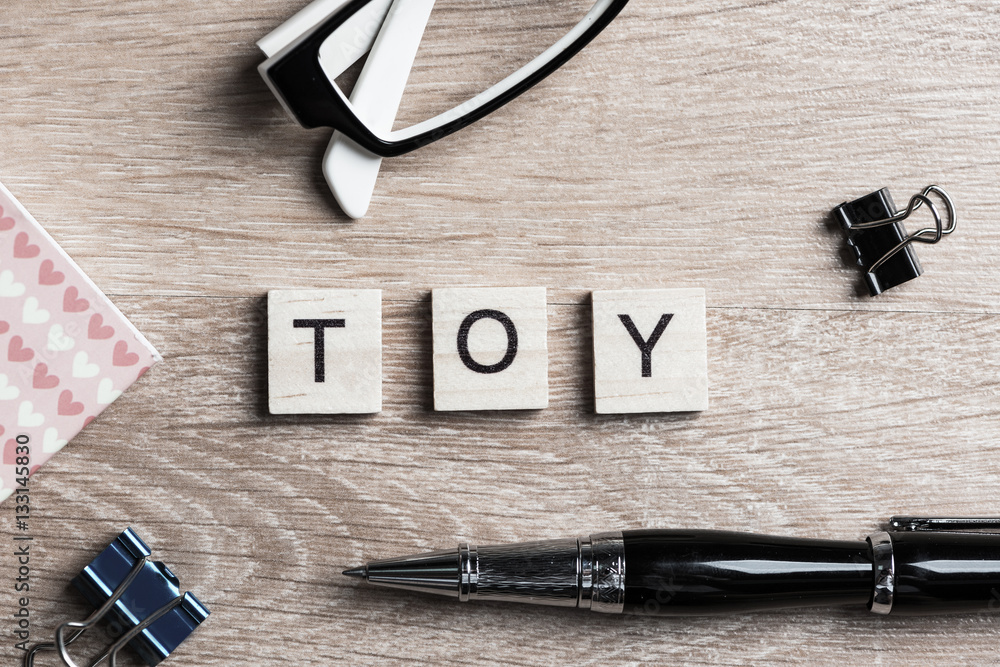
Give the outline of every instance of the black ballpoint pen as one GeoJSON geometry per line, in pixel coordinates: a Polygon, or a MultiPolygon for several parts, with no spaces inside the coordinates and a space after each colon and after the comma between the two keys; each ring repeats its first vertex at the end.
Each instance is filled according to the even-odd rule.
{"type": "Polygon", "coordinates": [[[861,541],[792,538],[707,530],[642,530],[600,534],[581,538],[496,546],[460,545],[458,549],[372,562],[343,573],[377,585],[426,592],[467,600],[506,601],[588,609],[598,612],[680,616],[818,606],[865,605],[874,613],[903,615],[955,612],[1000,612],[1000,520],[895,517],[885,529],[861,541]]]}

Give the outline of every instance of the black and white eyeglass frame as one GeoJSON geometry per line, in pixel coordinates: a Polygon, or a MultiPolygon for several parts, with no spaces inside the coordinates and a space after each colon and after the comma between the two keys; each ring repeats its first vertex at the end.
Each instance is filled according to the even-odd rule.
{"type": "Polygon", "coordinates": [[[345,95],[326,75],[320,61],[320,49],[328,38],[353,16],[375,0],[352,0],[260,65],[259,71],[271,89],[294,119],[306,128],[331,127],[374,154],[384,157],[401,155],[449,135],[473,123],[506,104],[548,76],[575,55],[605,28],[623,9],[629,0],[597,0],[583,20],[552,46],[514,73],[463,104],[421,123],[385,134],[373,131],[358,115],[345,95]]]}

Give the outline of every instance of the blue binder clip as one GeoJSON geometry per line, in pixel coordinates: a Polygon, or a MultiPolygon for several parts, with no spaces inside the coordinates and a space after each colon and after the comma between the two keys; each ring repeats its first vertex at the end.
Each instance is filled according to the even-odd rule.
{"type": "Polygon", "coordinates": [[[857,264],[865,269],[865,280],[871,296],[876,296],[891,288],[920,276],[923,271],[912,245],[916,242],[934,244],[953,232],[957,223],[955,208],[950,196],[940,187],[932,185],[912,197],[905,211],[898,213],[887,187],[855,201],[838,206],[832,214],[847,235],[847,242],[857,259],[857,264]],[[908,235],[902,223],[915,211],[925,204],[934,218],[935,226],[908,235]],[[947,228],[938,209],[927,196],[933,193],[942,199],[948,211],[949,220],[947,228]]]}
{"type": "Polygon", "coordinates": [[[118,652],[128,644],[152,667],[166,658],[207,618],[210,613],[191,592],[180,593],[178,579],[163,563],[150,560],[151,550],[131,528],[127,528],[71,582],[96,609],[85,621],[64,623],[57,628],[54,643],[36,644],[24,657],[24,667],[32,667],[36,652],[56,650],[66,667],[80,667],[69,655],[67,647],[103,618],[121,635],[105,652],[89,665],[95,667],[107,660],[111,667],[115,667],[118,652]]]}

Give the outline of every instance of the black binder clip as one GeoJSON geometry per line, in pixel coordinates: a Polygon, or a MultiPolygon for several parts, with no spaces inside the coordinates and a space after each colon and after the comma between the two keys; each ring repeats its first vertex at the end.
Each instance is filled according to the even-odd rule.
{"type": "Polygon", "coordinates": [[[107,617],[110,627],[121,635],[101,656],[89,664],[94,667],[107,660],[110,667],[115,667],[118,653],[127,643],[152,667],[166,658],[207,618],[210,613],[191,592],[180,593],[178,579],[163,563],[150,561],[151,551],[131,528],[127,528],[73,580],[73,584],[96,610],[84,621],[63,623],[56,630],[54,643],[37,644],[24,656],[23,667],[33,667],[35,655],[41,651],[57,651],[66,667],[81,667],[69,655],[67,647],[103,618],[107,617]]]}
{"type": "Polygon", "coordinates": [[[837,207],[833,213],[841,228],[848,234],[847,243],[857,257],[857,262],[865,271],[865,279],[871,296],[876,296],[891,288],[920,276],[922,269],[912,244],[916,242],[934,244],[954,231],[957,221],[954,205],[949,195],[940,187],[932,185],[911,198],[905,211],[899,214],[887,188],[837,207]],[[925,203],[934,218],[935,226],[908,235],[902,222],[925,203]],[[946,205],[949,220],[946,228],[939,210],[927,196],[933,193],[940,197],[946,205]]]}

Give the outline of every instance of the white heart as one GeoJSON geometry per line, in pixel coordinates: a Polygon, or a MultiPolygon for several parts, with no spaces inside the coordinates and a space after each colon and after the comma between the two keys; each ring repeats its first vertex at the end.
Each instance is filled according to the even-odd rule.
{"type": "Polygon", "coordinates": [[[114,389],[113,382],[110,378],[104,378],[99,384],[97,401],[104,405],[110,404],[120,396],[122,392],[114,389]]]}
{"type": "Polygon", "coordinates": [[[20,394],[20,390],[15,386],[8,384],[8,378],[5,374],[0,374],[0,401],[15,400],[20,394]]]}
{"type": "Polygon", "coordinates": [[[29,428],[41,426],[45,420],[42,414],[33,412],[33,405],[31,401],[23,401],[19,407],[18,420],[18,425],[22,427],[27,427],[29,428]]]}
{"type": "Polygon", "coordinates": [[[17,297],[25,293],[25,288],[24,284],[15,282],[13,272],[8,270],[0,272],[0,297],[17,297]]]}
{"type": "Polygon", "coordinates": [[[39,303],[36,297],[29,297],[26,301],[23,308],[22,319],[25,324],[42,324],[47,322],[50,318],[50,313],[43,309],[39,308],[39,303]]]}
{"type": "Polygon", "coordinates": [[[82,379],[95,377],[99,373],[100,369],[98,365],[88,363],[89,359],[88,354],[83,351],[79,351],[74,358],[72,374],[74,378],[82,379]]]}
{"type": "Polygon", "coordinates": [[[66,445],[68,441],[59,439],[57,430],[51,427],[45,430],[43,438],[43,452],[50,453],[58,452],[60,450],[66,445]]]}
{"type": "Polygon", "coordinates": [[[65,335],[63,327],[59,324],[54,324],[50,329],[48,336],[48,342],[47,349],[54,352],[68,351],[75,346],[75,339],[65,335]]]}

